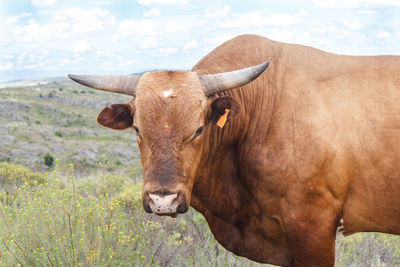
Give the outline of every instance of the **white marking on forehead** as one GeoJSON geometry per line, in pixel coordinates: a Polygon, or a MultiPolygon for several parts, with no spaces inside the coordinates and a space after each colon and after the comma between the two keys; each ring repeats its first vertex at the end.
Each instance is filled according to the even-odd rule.
{"type": "Polygon", "coordinates": [[[164,98],[166,98],[172,95],[173,94],[173,90],[171,87],[171,89],[163,91],[162,94],[164,98]]]}
{"type": "Polygon", "coordinates": [[[164,128],[167,129],[171,128],[170,127],[170,126],[166,121],[164,124],[164,128]]]}
{"type": "Polygon", "coordinates": [[[338,224],[336,234],[336,239],[339,239],[344,237],[343,232],[345,231],[344,226],[344,221],[342,217],[338,224]]]}

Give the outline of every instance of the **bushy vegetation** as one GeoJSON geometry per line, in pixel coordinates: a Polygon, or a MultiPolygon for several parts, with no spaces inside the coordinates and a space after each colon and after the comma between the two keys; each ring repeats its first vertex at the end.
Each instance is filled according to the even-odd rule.
{"type": "MultiPolygon", "coordinates": [[[[29,168],[16,164],[4,162],[0,164],[0,237],[0,266],[185,266],[261,266],[244,258],[234,256],[219,245],[213,237],[202,215],[192,210],[176,219],[145,214],[141,204],[141,182],[135,182],[132,177],[109,174],[105,171],[106,160],[102,159],[100,174],[95,177],[76,179],[72,166],[63,172],[56,166],[51,174],[43,174],[32,172],[29,168]]],[[[374,233],[372,234],[358,234],[337,241],[337,266],[400,266],[400,238],[395,236],[374,233]]]]}
{"type": "Polygon", "coordinates": [[[209,230],[204,218],[198,213],[192,210],[187,214],[181,215],[176,219],[145,214],[141,205],[141,183],[134,183],[131,178],[112,175],[102,175],[88,179],[75,179],[72,167],[62,173],[57,167],[50,175],[41,175],[30,172],[26,167],[2,162],[2,181],[19,181],[13,191],[4,191],[0,196],[0,266],[174,266],[254,266],[259,265],[244,258],[236,257],[217,244],[209,230]],[[17,178],[17,174],[21,174],[21,178],[17,178]]]}
{"type": "Polygon", "coordinates": [[[47,180],[45,176],[41,173],[33,172],[30,168],[20,165],[12,163],[4,162],[0,162],[0,193],[13,194],[17,189],[23,185],[31,186],[45,183],[47,180]]]}
{"type": "Polygon", "coordinates": [[[337,241],[336,261],[336,265],[344,267],[350,266],[354,267],[371,266],[387,267],[400,266],[400,236],[378,233],[360,233],[341,239],[337,241]]]}

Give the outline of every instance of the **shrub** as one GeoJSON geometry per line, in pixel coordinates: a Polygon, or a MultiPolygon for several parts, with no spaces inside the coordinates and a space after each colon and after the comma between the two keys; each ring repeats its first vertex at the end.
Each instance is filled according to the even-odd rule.
{"type": "Polygon", "coordinates": [[[24,166],[12,163],[6,162],[0,162],[0,192],[2,189],[9,194],[13,194],[17,188],[21,187],[23,184],[27,184],[29,186],[46,183],[47,179],[43,174],[34,172],[30,169],[24,166]]]}
{"type": "Polygon", "coordinates": [[[48,98],[52,98],[56,95],[55,91],[51,91],[48,95],[48,98]]]}
{"type": "Polygon", "coordinates": [[[44,161],[45,165],[49,167],[49,168],[53,166],[54,162],[54,157],[48,153],[46,153],[44,157],[44,161]]]}
{"type": "Polygon", "coordinates": [[[56,130],[55,135],[59,137],[63,137],[63,135],[61,131],[57,131],[56,130]]]}
{"type": "Polygon", "coordinates": [[[10,163],[11,162],[11,158],[10,157],[6,157],[4,158],[0,158],[0,162],[9,162],[10,163]]]}
{"type": "Polygon", "coordinates": [[[348,237],[337,240],[336,257],[336,265],[340,267],[343,266],[400,266],[400,236],[377,233],[358,233],[348,237]]]}
{"type": "Polygon", "coordinates": [[[141,203],[142,183],[132,183],[124,188],[120,193],[115,196],[116,201],[121,201],[122,203],[128,207],[140,207],[141,203]]]}

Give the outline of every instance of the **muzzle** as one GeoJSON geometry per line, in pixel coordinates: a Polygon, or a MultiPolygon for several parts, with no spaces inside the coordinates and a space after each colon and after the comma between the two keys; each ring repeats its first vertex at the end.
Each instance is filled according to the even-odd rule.
{"type": "Polygon", "coordinates": [[[158,215],[166,215],[175,216],[179,213],[183,213],[187,212],[188,208],[187,202],[184,193],[180,192],[172,192],[168,191],[166,192],[154,191],[156,192],[144,192],[142,202],[143,200],[143,204],[144,210],[148,213],[154,213],[158,215]]]}

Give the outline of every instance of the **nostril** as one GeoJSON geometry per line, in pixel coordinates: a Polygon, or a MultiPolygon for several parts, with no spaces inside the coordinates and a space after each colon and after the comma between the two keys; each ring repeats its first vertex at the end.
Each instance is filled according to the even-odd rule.
{"type": "Polygon", "coordinates": [[[143,197],[142,202],[143,207],[145,211],[145,212],[150,213],[152,213],[152,209],[151,209],[150,205],[153,204],[151,199],[149,197],[147,192],[143,197]]]}
{"type": "Polygon", "coordinates": [[[179,194],[179,196],[176,200],[178,204],[177,209],[177,213],[184,213],[188,211],[188,206],[185,195],[183,194],[179,194]]]}
{"type": "Polygon", "coordinates": [[[154,204],[152,199],[150,197],[150,193],[147,192],[144,194],[143,201],[149,204],[154,204]]]}

